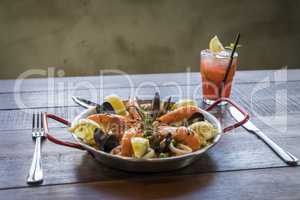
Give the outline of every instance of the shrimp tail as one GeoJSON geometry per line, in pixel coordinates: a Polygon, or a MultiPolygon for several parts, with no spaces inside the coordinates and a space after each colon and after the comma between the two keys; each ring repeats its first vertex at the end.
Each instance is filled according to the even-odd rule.
{"type": "Polygon", "coordinates": [[[185,119],[187,119],[193,115],[193,114],[197,112],[201,112],[202,110],[196,106],[189,106],[191,105],[187,106],[180,107],[158,118],[158,120],[159,122],[168,124],[171,123],[182,121],[185,119]]]}

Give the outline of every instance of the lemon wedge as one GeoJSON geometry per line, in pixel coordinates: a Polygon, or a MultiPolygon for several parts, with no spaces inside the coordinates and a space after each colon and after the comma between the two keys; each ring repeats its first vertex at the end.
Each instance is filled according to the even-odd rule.
{"type": "Polygon", "coordinates": [[[200,121],[202,122],[197,122],[189,126],[192,130],[200,136],[204,138],[205,140],[209,140],[213,138],[217,133],[217,129],[210,123],[207,121],[200,121]]]}
{"type": "Polygon", "coordinates": [[[210,40],[209,45],[209,49],[213,52],[219,52],[225,50],[225,49],[217,36],[215,36],[210,40]]]}
{"type": "Polygon", "coordinates": [[[73,133],[79,138],[81,139],[86,143],[90,145],[94,146],[96,143],[94,139],[94,135],[95,129],[100,128],[101,128],[99,124],[98,124],[92,120],[86,119],[81,119],[75,123],[74,124],[73,126],[69,128],[69,131],[73,133]]]}
{"type": "Polygon", "coordinates": [[[122,100],[119,96],[115,95],[108,95],[110,96],[106,96],[104,100],[109,103],[110,103],[116,113],[116,114],[121,115],[126,115],[126,108],[122,100]]]}
{"type": "Polygon", "coordinates": [[[174,104],[173,105],[171,108],[173,110],[180,107],[189,106],[197,106],[197,102],[195,100],[191,99],[182,99],[180,100],[174,104]]]}
{"type": "Polygon", "coordinates": [[[179,101],[176,103],[176,106],[177,108],[187,106],[197,106],[197,102],[195,100],[191,99],[183,99],[179,101]]]}
{"type": "Polygon", "coordinates": [[[150,145],[149,144],[149,140],[145,138],[139,137],[135,137],[131,138],[131,144],[133,149],[134,155],[137,158],[142,158],[143,156],[147,152],[150,145]]]}

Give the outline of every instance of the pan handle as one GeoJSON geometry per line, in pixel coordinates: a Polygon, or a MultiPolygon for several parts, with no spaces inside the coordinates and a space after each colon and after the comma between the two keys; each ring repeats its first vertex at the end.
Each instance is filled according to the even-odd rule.
{"type": "Polygon", "coordinates": [[[50,118],[65,125],[70,126],[71,124],[70,122],[66,120],[61,117],[57,116],[53,114],[45,113],[43,113],[43,123],[44,131],[46,138],[50,140],[52,142],[56,144],[65,146],[82,150],[84,150],[84,149],[80,144],[67,141],[63,141],[55,137],[50,134],[49,135],[48,118],[50,118]]]}
{"type": "Polygon", "coordinates": [[[248,121],[249,119],[249,115],[245,110],[232,100],[228,98],[221,98],[217,100],[211,105],[207,108],[206,107],[206,111],[210,111],[211,110],[215,107],[220,103],[225,101],[226,102],[227,102],[233,106],[237,109],[244,115],[244,119],[240,121],[235,123],[236,124],[230,125],[228,126],[223,129],[223,133],[227,132],[242,125],[248,121]]]}

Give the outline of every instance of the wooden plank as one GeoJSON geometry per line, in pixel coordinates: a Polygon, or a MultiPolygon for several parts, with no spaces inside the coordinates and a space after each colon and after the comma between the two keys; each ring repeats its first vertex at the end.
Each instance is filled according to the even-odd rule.
{"type": "Polygon", "coordinates": [[[32,188],[23,188],[11,190],[4,190],[0,191],[0,195],[10,199],[20,200],[27,199],[47,199],[66,198],[75,200],[80,199],[87,199],[91,200],[96,199],[169,199],[193,199],[197,200],[201,199],[214,200],[235,199],[244,200],[248,199],[255,200],[269,199],[276,200],[286,199],[293,200],[298,200],[300,197],[300,172],[299,167],[295,168],[286,168],[264,169],[245,171],[241,171],[201,174],[196,176],[183,176],[167,177],[163,178],[159,177],[149,177],[130,180],[126,180],[103,182],[103,181],[88,183],[71,184],[62,186],[60,185],[32,188]]]}
{"type": "MultiPolygon", "coordinates": [[[[75,90],[57,91],[53,93],[45,91],[38,92],[14,93],[10,93],[0,94],[0,110],[7,110],[31,108],[56,107],[73,106],[77,106],[71,99],[72,96],[79,96],[97,102],[102,102],[104,97],[111,94],[118,94],[121,98],[126,99],[131,95],[137,96],[143,99],[151,99],[156,91],[159,91],[163,99],[169,96],[175,97],[175,99],[193,97],[200,100],[202,97],[202,89],[199,85],[195,86],[179,85],[177,86],[144,87],[142,88],[125,88],[113,89],[97,90],[85,89],[75,90]]],[[[265,105],[263,110],[261,107],[256,108],[261,112],[263,111],[267,114],[273,113],[274,109],[279,105],[285,106],[286,103],[287,113],[294,112],[300,112],[300,91],[299,82],[271,83],[267,85],[263,83],[235,84],[233,88],[232,97],[233,99],[243,103],[243,105],[249,108],[248,111],[253,107],[261,106],[265,105]]]]}
{"type": "MultiPolygon", "coordinates": [[[[18,92],[41,91],[50,91],[59,88],[60,90],[71,89],[95,88],[106,88],[137,87],[142,84],[151,83],[161,87],[167,83],[174,82],[180,85],[196,85],[200,83],[200,76],[199,72],[184,72],[182,73],[151,74],[130,75],[98,76],[74,77],[68,77],[49,79],[45,78],[21,80],[20,84],[13,80],[0,80],[0,93],[13,93],[18,92]],[[21,85],[21,90],[15,90],[16,83],[21,85]]],[[[285,81],[285,76],[290,81],[295,81],[300,80],[300,70],[296,69],[284,71],[270,70],[248,71],[237,71],[234,82],[241,83],[265,82],[272,81],[285,81]]]]}
{"type": "MultiPolygon", "coordinates": [[[[115,170],[98,163],[83,151],[60,146],[45,140],[43,146],[43,164],[45,175],[44,185],[55,184],[60,184],[93,181],[115,180],[147,177],[145,178],[171,176],[175,173],[179,175],[196,174],[208,172],[226,171],[275,167],[282,167],[287,165],[277,157],[263,142],[258,139],[254,135],[247,133],[244,129],[240,128],[230,134],[226,135],[221,139],[220,143],[210,150],[191,166],[175,172],[143,174],[131,173],[115,170]]],[[[30,165],[34,144],[31,139],[30,130],[26,131],[7,131],[0,134],[1,139],[0,142],[0,177],[2,177],[0,183],[0,188],[26,187],[25,179],[30,165]]],[[[287,150],[293,153],[295,156],[300,157],[300,150],[298,146],[300,139],[298,127],[290,127],[287,133],[274,138],[277,143],[287,150]]],[[[70,135],[66,134],[66,129],[50,129],[58,137],[62,139],[70,139],[70,135]]],[[[266,131],[266,134],[271,135],[272,131],[266,131]]]]}
{"type": "MultiPolygon", "coordinates": [[[[252,100],[250,101],[250,95],[251,94],[247,93],[248,88],[245,89],[237,87],[234,90],[232,98],[246,110],[254,117],[257,116],[262,121],[266,123],[270,126],[280,126],[285,125],[286,120],[291,120],[287,125],[292,125],[298,121],[295,121],[300,113],[300,93],[296,92],[296,89],[291,92],[287,99],[287,106],[281,102],[276,102],[275,95],[267,95],[263,92],[253,96],[252,100]],[[276,120],[273,123],[272,119],[276,120]],[[279,118],[281,115],[282,119],[279,118]]],[[[29,129],[31,128],[31,115],[33,111],[42,111],[56,114],[65,118],[71,120],[78,114],[82,112],[83,108],[77,106],[63,107],[59,107],[41,108],[32,109],[10,110],[2,110],[0,113],[0,130],[29,129]]],[[[168,95],[171,90],[165,88],[164,92],[162,93],[162,97],[168,96],[168,95]]],[[[152,95],[154,91],[148,90],[149,91],[144,90],[145,93],[150,92],[152,95]]],[[[51,126],[57,127],[57,124],[51,124],[51,126]]],[[[70,99],[66,99],[66,101],[71,101],[70,99]]],[[[199,103],[202,108],[203,104],[199,103]]],[[[36,99],[35,102],[40,103],[36,99]]],[[[44,104],[43,106],[48,106],[44,104]]]]}

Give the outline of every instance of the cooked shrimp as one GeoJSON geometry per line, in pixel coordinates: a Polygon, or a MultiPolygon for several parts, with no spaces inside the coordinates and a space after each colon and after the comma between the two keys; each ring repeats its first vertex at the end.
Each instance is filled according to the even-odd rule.
{"type": "Polygon", "coordinates": [[[128,101],[127,105],[126,105],[129,113],[129,117],[132,119],[130,120],[139,121],[142,119],[140,113],[138,111],[139,106],[137,102],[136,98],[130,98],[128,101]]]}
{"type": "Polygon", "coordinates": [[[158,121],[164,123],[168,123],[166,124],[182,121],[185,119],[187,119],[190,117],[195,113],[197,112],[201,112],[201,109],[196,106],[191,106],[190,105],[186,106],[180,107],[158,118],[158,121]]]}
{"type": "Polygon", "coordinates": [[[204,141],[203,140],[198,134],[196,134],[191,130],[186,127],[183,126],[179,127],[164,126],[160,126],[158,129],[158,131],[161,136],[164,136],[170,133],[172,134],[172,138],[175,140],[188,146],[193,150],[196,150],[200,148],[204,141]]]}
{"type": "Polygon", "coordinates": [[[178,127],[176,131],[172,135],[175,140],[184,144],[190,147],[193,151],[199,149],[201,146],[203,142],[202,140],[204,139],[200,138],[198,134],[196,134],[187,128],[183,126],[182,127],[178,127]]]}
{"type": "Polygon", "coordinates": [[[159,125],[157,129],[159,134],[159,135],[165,137],[163,136],[167,136],[170,132],[171,134],[176,132],[177,128],[177,127],[170,126],[164,125],[160,126],[159,125]]]}
{"type": "Polygon", "coordinates": [[[117,136],[118,139],[121,139],[124,133],[126,126],[125,118],[123,116],[111,114],[95,114],[88,117],[88,119],[90,119],[96,122],[101,126],[103,127],[104,132],[106,132],[110,131],[117,136]]]}
{"type": "Polygon", "coordinates": [[[134,137],[142,137],[143,133],[137,131],[136,129],[132,128],[128,130],[127,130],[124,134],[121,141],[121,154],[122,156],[131,157],[133,153],[133,151],[131,143],[131,138],[134,137]]]}

